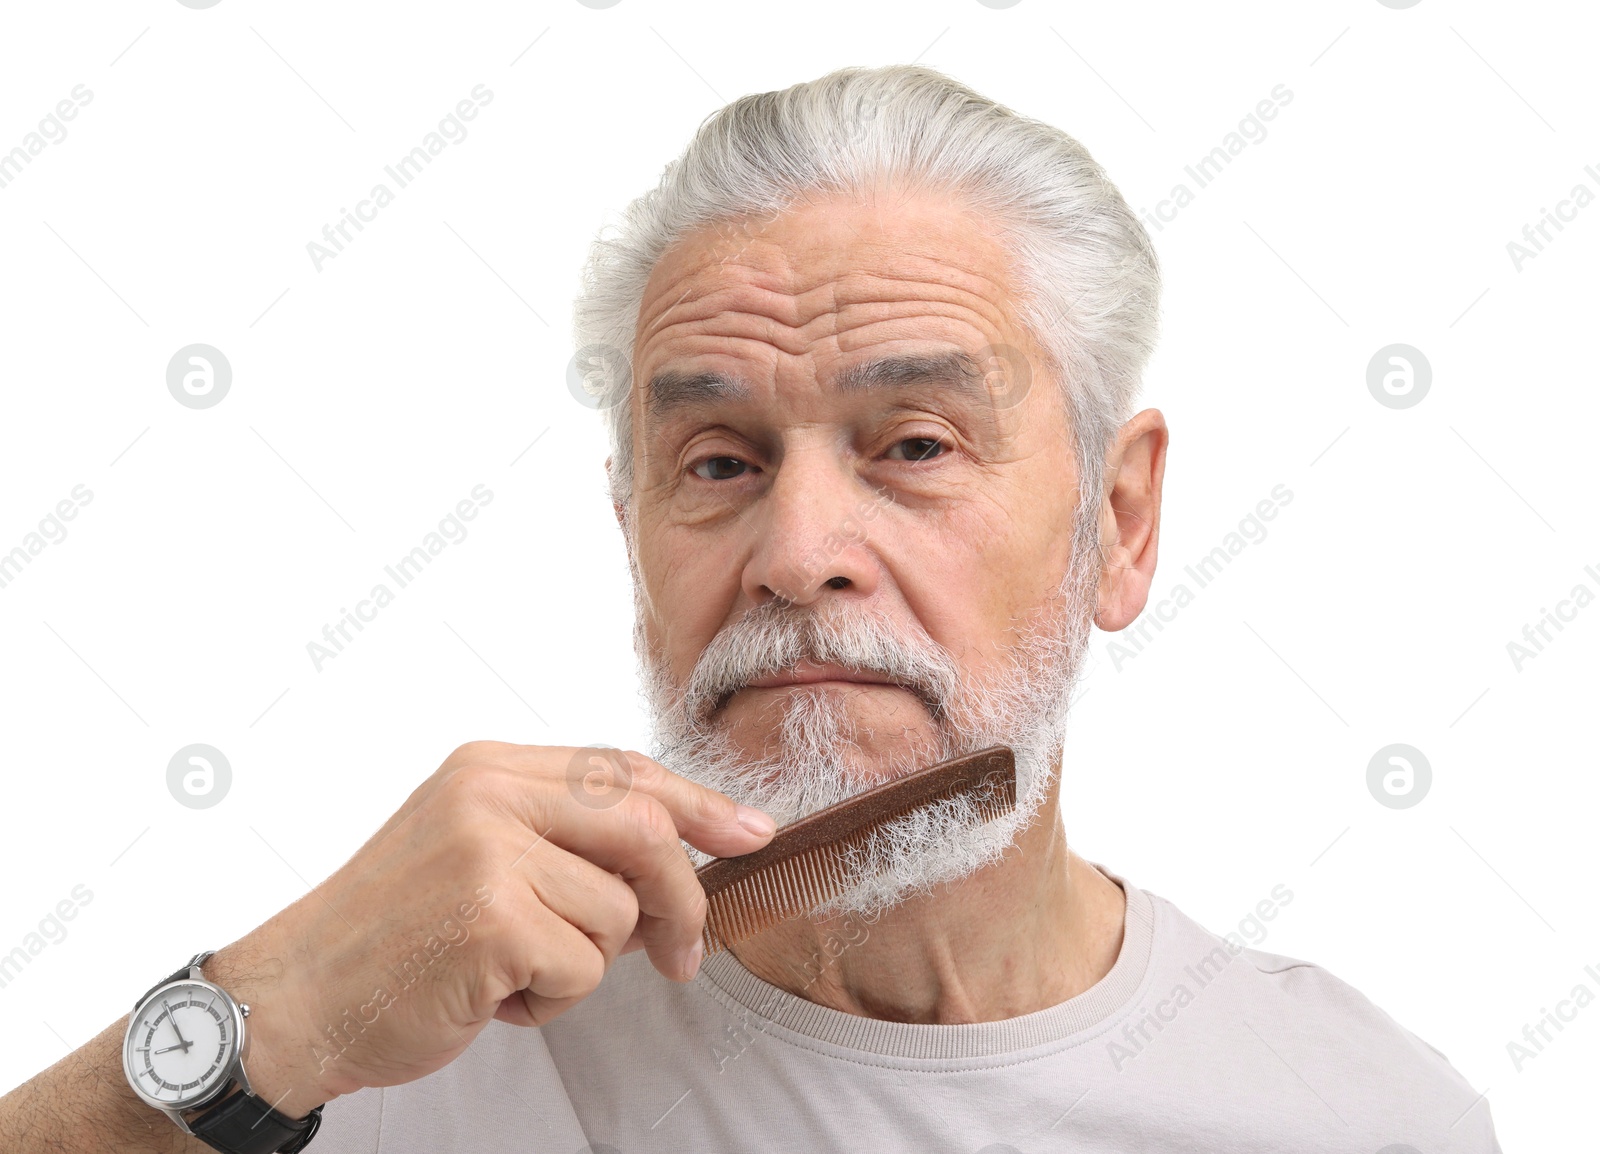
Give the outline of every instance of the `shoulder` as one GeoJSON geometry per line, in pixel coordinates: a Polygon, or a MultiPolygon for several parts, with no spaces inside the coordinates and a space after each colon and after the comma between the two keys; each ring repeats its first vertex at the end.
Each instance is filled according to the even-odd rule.
{"type": "Polygon", "coordinates": [[[1300,1028],[1325,1030],[1345,1048],[1384,1041],[1384,1052],[1401,1059],[1417,1059],[1424,1071],[1459,1079],[1441,1052],[1424,1043],[1352,985],[1317,963],[1244,945],[1238,934],[1220,935],[1204,928],[1165,898],[1150,893],[1156,926],[1157,950],[1166,968],[1174,965],[1197,984],[1216,981],[1226,968],[1230,1001],[1245,1000],[1243,1008],[1271,1015],[1300,1028]]]}
{"type": "Polygon", "coordinates": [[[1274,1060],[1295,1069],[1303,1065],[1342,1083],[1347,1091],[1386,1105],[1404,1103],[1413,1113],[1460,1123],[1455,1139],[1474,1132],[1484,1140],[1470,1149],[1496,1150],[1487,1102],[1437,1049],[1413,1033],[1355,987],[1317,963],[1246,946],[1238,934],[1219,935],[1199,925],[1168,900],[1147,892],[1152,902],[1156,942],[1151,970],[1159,992],[1162,972],[1175,984],[1184,984],[1199,1001],[1211,1000],[1214,1013],[1242,1022],[1274,1060]]]}

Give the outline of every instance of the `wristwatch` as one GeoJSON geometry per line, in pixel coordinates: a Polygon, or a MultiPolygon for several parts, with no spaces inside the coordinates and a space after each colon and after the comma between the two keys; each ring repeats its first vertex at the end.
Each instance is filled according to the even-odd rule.
{"type": "Polygon", "coordinates": [[[322,1105],[315,1107],[304,1120],[289,1119],[253,1092],[243,1064],[249,1041],[245,1025],[251,1010],[202,975],[201,966],[215,951],[205,951],[148,991],[135,1004],[125,1035],[122,1055],[125,1075],[134,1092],[146,1103],[168,1115],[180,1128],[226,1154],[289,1154],[304,1149],[320,1126],[322,1105]]]}

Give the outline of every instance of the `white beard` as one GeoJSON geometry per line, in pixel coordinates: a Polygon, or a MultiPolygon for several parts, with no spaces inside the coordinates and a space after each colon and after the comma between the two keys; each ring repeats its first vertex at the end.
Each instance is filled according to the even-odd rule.
{"type": "MultiPolygon", "coordinates": [[[[815,913],[872,917],[912,896],[964,878],[997,861],[1038,814],[1058,774],[1070,701],[1090,638],[1096,555],[1081,548],[1054,596],[1022,628],[993,684],[981,684],[963,672],[948,652],[912,622],[914,636],[858,602],[837,597],[805,610],[779,598],[760,605],[720,632],[702,653],[685,687],[674,686],[646,642],[640,584],[635,572],[635,647],[653,723],[654,758],[673,772],[769,813],[780,827],[915,769],[999,744],[1013,748],[1017,774],[1017,805],[1011,813],[986,821],[973,797],[948,799],[889,822],[848,860],[846,883],[839,894],[815,913]],[[734,745],[724,727],[709,717],[729,695],[758,677],[787,670],[803,659],[877,673],[916,694],[929,709],[935,740],[910,742],[885,765],[865,767],[847,697],[833,690],[790,689],[772,757],[752,756],[734,745]]],[[[696,865],[710,859],[690,846],[696,865]]]]}

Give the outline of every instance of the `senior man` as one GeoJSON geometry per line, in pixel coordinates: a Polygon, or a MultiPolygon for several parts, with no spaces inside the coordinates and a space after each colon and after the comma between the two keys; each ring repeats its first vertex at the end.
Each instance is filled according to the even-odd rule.
{"type": "Polygon", "coordinates": [[[332,1152],[758,1150],[1497,1151],[1487,1104],[1444,1058],[1318,966],[1239,947],[1066,845],[1057,800],[1065,718],[1091,624],[1117,631],[1141,612],[1154,574],[1167,430],[1158,411],[1129,412],[1157,327],[1158,266],[1144,229],[1079,144],[924,67],[846,70],[723,108],[593,254],[578,311],[579,345],[612,370],[596,383],[614,438],[608,476],[634,579],[637,649],[655,729],[655,755],[481,743],[464,745],[318,890],[179,976],[212,983],[128,1030],[131,1079],[187,1058],[202,1003],[249,1002],[249,1087],[176,1114],[209,1145],[173,1126],[123,1078],[123,1022],[0,1102],[1,1147],[82,1150],[299,1149],[317,1121],[316,1148],[332,1152]],[[702,960],[704,902],[683,843],[716,857],[759,849],[774,828],[920,765],[1003,742],[1017,752],[1018,809],[987,824],[956,813],[909,824],[824,909],[702,960]]]}

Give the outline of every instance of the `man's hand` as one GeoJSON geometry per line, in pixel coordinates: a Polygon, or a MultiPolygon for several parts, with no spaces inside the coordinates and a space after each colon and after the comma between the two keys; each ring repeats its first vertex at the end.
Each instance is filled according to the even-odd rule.
{"type": "Polygon", "coordinates": [[[206,962],[205,974],[252,1008],[246,1068],[257,1093],[290,1117],[303,1117],[314,1105],[363,1087],[401,1084],[425,1076],[457,1058],[492,1017],[517,1025],[542,1025],[590,994],[619,954],[643,947],[657,970],[676,981],[692,977],[700,961],[705,899],[679,838],[716,857],[750,853],[771,839],[771,818],[682,778],[637,752],[473,742],[458,748],[350,860],[315,890],[206,962]]]}

